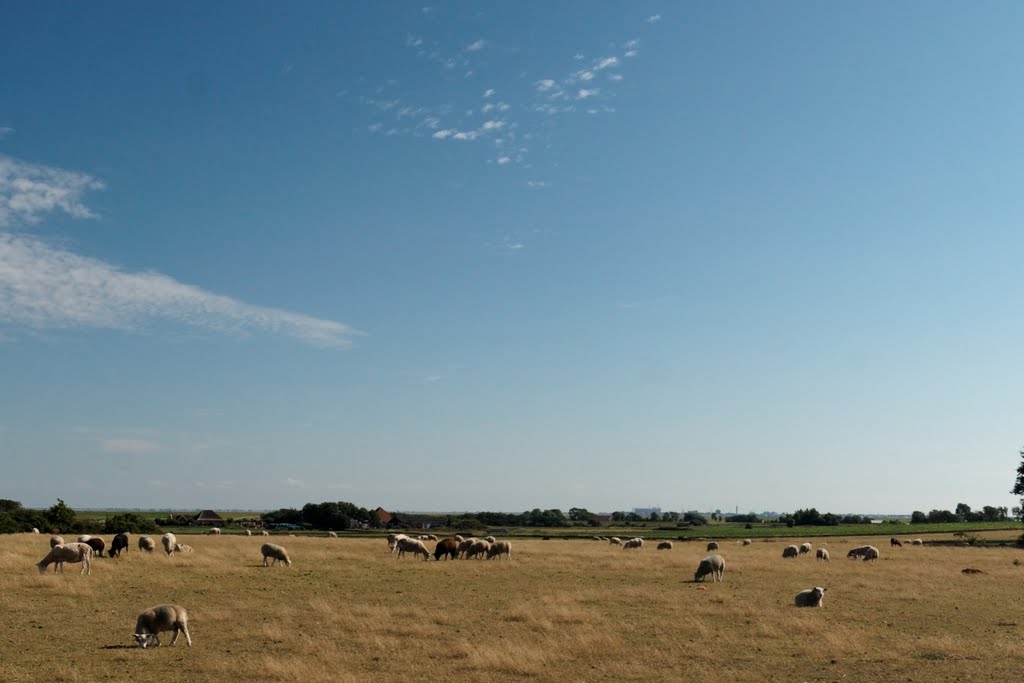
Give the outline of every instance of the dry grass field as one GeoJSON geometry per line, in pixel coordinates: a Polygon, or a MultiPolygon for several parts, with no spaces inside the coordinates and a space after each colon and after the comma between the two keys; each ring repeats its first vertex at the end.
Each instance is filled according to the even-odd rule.
{"type": "Polygon", "coordinates": [[[107,681],[158,682],[488,680],[587,681],[1011,681],[1024,671],[1024,567],[1013,563],[1024,555],[1019,549],[932,546],[889,548],[888,538],[823,539],[834,559],[826,564],[809,557],[781,560],[785,540],[759,541],[745,548],[731,541],[721,545],[726,564],[724,583],[692,584],[696,563],[707,554],[700,543],[677,543],[672,551],[624,550],[594,541],[513,541],[512,561],[424,561],[388,555],[385,540],[275,537],[291,552],[293,567],[261,567],[260,537],[188,537],[196,552],[169,557],[140,554],[134,544],[122,559],[95,559],[91,576],[78,575],[80,565],[67,565],[67,573],[39,575],[34,565],[48,552],[47,535],[0,536],[0,681],[11,683],[107,681]],[[171,633],[163,634],[163,647],[144,650],[133,646],[134,619],[141,610],[168,601],[187,607],[194,647],[168,647],[171,633]],[[823,609],[795,609],[793,594],[817,584],[828,588],[823,609]],[[845,558],[846,549],[870,541],[881,550],[881,560],[872,564],[845,558]],[[965,567],[981,568],[986,574],[966,577],[965,567]]]}

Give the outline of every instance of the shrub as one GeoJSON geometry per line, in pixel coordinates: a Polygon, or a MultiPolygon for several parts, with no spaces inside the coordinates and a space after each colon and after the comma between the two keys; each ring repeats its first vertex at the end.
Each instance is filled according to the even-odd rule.
{"type": "Polygon", "coordinates": [[[124,533],[141,534],[148,534],[159,533],[160,530],[153,520],[131,513],[125,513],[112,516],[106,519],[103,526],[103,532],[110,534],[124,533]]]}

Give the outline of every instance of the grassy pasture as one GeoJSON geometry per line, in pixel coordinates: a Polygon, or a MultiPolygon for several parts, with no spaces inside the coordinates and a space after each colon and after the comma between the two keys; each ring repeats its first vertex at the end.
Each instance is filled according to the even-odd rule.
{"type": "MultiPolygon", "coordinates": [[[[39,575],[34,566],[48,551],[47,535],[0,535],[0,680],[6,683],[107,681],[393,681],[416,679],[575,681],[1014,681],[1024,669],[1024,564],[1024,552],[1011,547],[888,547],[888,537],[821,539],[835,557],[827,565],[809,557],[781,560],[785,540],[760,540],[745,548],[734,542],[721,544],[727,567],[723,584],[689,582],[705,548],[701,542],[677,543],[672,551],[625,551],[600,542],[513,540],[513,561],[424,561],[390,556],[382,539],[275,538],[292,553],[293,567],[262,568],[259,537],[189,537],[196,552],[170,557],[140,554],[134,544],[125,558],[94,560],[92,576],[80,576],[76,565],[67,565],[67,573],[39,575]],[[142,608],[171,601],[188,608],[194,647],[175,646],[143,650],[131,647],[135,617],[142,608]],[[824,610],[792,607],[795,592],[816,585],[827,586],[824,610]],[[844,559],[846,550],[867,540],[878,546],[883,557],[875,564],[844,559]],[[985,575],[964,576],[964,567],[981,568],[985,575]]],[[[1013,539],[1016,532],[991,532],[987,536],[1013,539]]]]}

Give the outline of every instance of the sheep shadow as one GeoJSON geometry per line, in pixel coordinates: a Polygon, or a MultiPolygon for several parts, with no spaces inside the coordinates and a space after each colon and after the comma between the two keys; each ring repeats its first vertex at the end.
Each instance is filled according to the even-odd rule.
{"type": "Polygon", "coordinates": [[[108,645],[102,646],[98,649],[105,650],[114,650],[135,649],[139,649],[137,645],[127,645],[122,644],[118,645],[108,645]]]}

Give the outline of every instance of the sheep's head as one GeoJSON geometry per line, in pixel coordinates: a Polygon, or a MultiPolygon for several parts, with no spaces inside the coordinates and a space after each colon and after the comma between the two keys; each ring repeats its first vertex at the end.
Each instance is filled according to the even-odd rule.
{"type": "Polygon", "coordinates": [[[41,574],[45,573],[46,569],[46,565],[41,562],[36,565],[38,569],[41,574]]]}
{"type": "Polygon", "coordinates": [[[133,635],[137,644],[142,648],[146,648],[151,634],[145,633],[141,634],[137,633],[133,635]]]}

